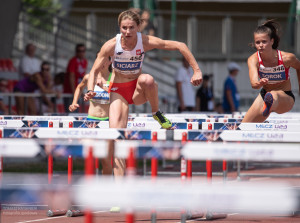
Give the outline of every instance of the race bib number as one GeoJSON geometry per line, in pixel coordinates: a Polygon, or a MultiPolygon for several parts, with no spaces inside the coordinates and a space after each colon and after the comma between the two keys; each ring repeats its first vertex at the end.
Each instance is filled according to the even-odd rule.
{"type": "Polygon", "coordinates": [[[94,91],[96,94],[91,100],[92,102],[102,104],[109,104],[110,102],[110,93],[97,86],[94,91]]]}
{"type": "Polygon", "coordinates": [[[133,70],[138,70],[140,69],[141,61],[131,62],[119,62],[115,61],[114,66],[117,69],[122,71],[133,70]]]}
{"type": "Polygon", "coordinates": [[[279,65],[279,66],[268,68],[260,68],[259,71],[260,78],[266,78],[270,81],[282,81],[286,80],[286,76],[285,69],[283,65],[279,65]]]}

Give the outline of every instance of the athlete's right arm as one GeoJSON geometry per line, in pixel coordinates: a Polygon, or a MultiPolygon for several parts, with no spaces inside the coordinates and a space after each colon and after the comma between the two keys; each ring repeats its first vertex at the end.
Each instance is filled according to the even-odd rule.
{"type": "Polygon", "coordinates": [[[76,110],[78,108],[79,108],[78,100],[83,90],[87,85],[89,74],[86,74],[82,80],[78,85],[75,90],[74,95],[73,101],[71,105],[69,107],[69,111],[72,112],[76,110]]]}
{"type": "Polygon", "coordinates": [[[268,79],[264,78],[258,79],[258,60],[256,54],[257,53],[253,53],[248,59],[248,63],[249,75],[251,85],[253,89],[258,89],[267,84],[268,84],[268,79]]]}
{"type": "Polygon", "coordinates": [[[111,58],[114,54],[114,50],[116,41],[115,38],[113,38],[105,43],[102,47],[100,51],[97,55],[97,57],[90,72],[89,79],[88,78],[87,88],[89,92],[85,94],[84,99],[86,101],[90,99],[95,96],[96,93],[94,92],[93,91],[96,82],[95,80],[97,79],[97,75],[101,75],[101,72],[100,72],[104,67],[105,69],[105,64],[107,64],[109,60],[109,56],[111,56],[111,58]]]}

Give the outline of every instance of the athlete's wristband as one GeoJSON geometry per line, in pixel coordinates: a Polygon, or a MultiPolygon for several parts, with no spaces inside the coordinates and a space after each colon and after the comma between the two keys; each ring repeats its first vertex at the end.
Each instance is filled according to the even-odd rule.
{"type": "Polygon", "coordinates": [[[93,90],[89,90],[85,93],[94,92],[93,90]]]}

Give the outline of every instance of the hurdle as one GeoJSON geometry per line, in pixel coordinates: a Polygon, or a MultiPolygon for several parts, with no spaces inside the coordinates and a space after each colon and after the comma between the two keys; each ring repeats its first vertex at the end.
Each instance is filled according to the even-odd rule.
{"type": "MultiPolygon", "coordinates": [[[[41,120],[36,119],[31,121],[23,120],[0,120],[0,127],[9,128],[37,127],[61,128],[94,128],[109,129],[109,121],[98,121],[76,120],[41,120]]],[[[127,128],[134,129],[153,129],[151,130],[159,129],[163,129],[157,121],[153,120],[154,121],[128,121],[127,128]]],[[[196,120],[192,122],[185,121],[181,122],[173,122],[171,129],[189,129],[190,125],[192,127],[190,129],[199,129],[199,125],[201,125],[202,121],[207,121],[203,119],[204,120],[196,120]]]]}
{"type": "MultiPolygon", "coordinates": [[[[80,138],[76,136],[78,135],[76,134],[81,135],[79,134],[84,135],[89,135],[89,133],[85,132],[80,133],[76,132],[76,133],[70,131],[68,134],[72,135],[70,137],[71,138],[80,138]],[[73,133],[75,136],[76,137],[72,136],[73,133]]],[[[151,133],[152,136],[147,138],[150,140],[153,139],[153,131],[151,131],[152,135],[151,133]]],[[[91,136],[89,137],[95,138],[93,137],[97,138],[97,136],[93,136],[91,132],[91,136]]],[[[42,130],[44,131],[37,132],[40,134],[42,132],[46,133],[45,132],[47,131],[42,130]]],[[[275,135],[271,136],[276,138],[276,136],[275,135]]],[[[123,137],[121,133],[119,132],[121,136],[122,137],[123,137]]],[[[288,132],[287,134],[283,134],[285,135],[289,135],[288,132]]],[[[187,138],[188,136],[188,134],[189,130],[187,133],[187,138]]],[[[124,139],[126,138],[124,133],[124,139]]],[[[40,138],[47,138],[43,136],[43,137],[40,138]]],[[[194,140],[192,139],[187,139],[190,140],[194,140]]],[[[131,138],[134,139],[134,138],[135,137],[131,138]]],[[[162,139],[159,137],[158,137],[158,138],[162,139]]],[[[44,129],[47,130],[49,129],[44,129]]],[[[72,131],[74,130],[73,128],[72,131]]],[[[242,131],[244,130],[239,130],[242,131]]],[[[34,135],[37,136],[39,135],[34,135]]],[[[61,137],[56,137],[59,138],[61,137]]],[[[145,138],[140,138],[143,139],[145,138]]],[[[99,134],[101,134],[100,132],[99,134]]],[[[221,134],[223,134],[222,132],[221,134]]],[[[88,138],[87,136],[86,138],[88,138]]],[[[103,137],[102,139],[104,139],[103,137]]],[[[274,141],[276,141],[275,139],[274,141]]],[[[280,133],[281,135],[281,132],[280,133]]],[[[222,138],[221,139],[222,141],[222,138]]]]}
{"type": "Polygon", "coordinates": [[[211,123],[207,122],[203,122],[202,125],[202,130],[206,130],[210,129],[210,124],[212,130],[235,130],[256,131],[278,131],[295,132],[299,132],[300,130],[300,123],[280,123],[282,122],[276,123],[239,123],[235,122],[217,123],[218,122],[211,123]]]}
{"type": "MultiPolygon", "coordinates": [[[[205,144],[206,145],[213,145],[211,142],[211,144],[209,143],[193,142],[189,142],[184,145],[184,149],[188,148],[188,146],[194,143],[197,144],[198,152],[199,150],[199,145],[205,144]]],[[[99,146],[99,149],[95,148],[93,149],[93,153],[94,157],[101,157],[99,152],[103,152],[103,148],[101,145],[102,149],[101,150],[99,146]]],[[[128,156],[129,151],[130,153],[130,148],[132,148],[133,147],[129,147],[127,151],[122,151],[125,157],[128,156]]],[[[287,151],[283,149],[282,149],[281,153],[276,153],[276,157],[280,157],[283,155],[281,154],[287,151]]],[[[93,141],[91,140],[86,140],[86,144],[87,146],[93,144],[93,141]]],[[[38,144],[37,142],[33,140],[27,139],[26,141],[30,142],[31,141],[35,143],[35,145],[39,145],[38,144]]],[[[256,155],[258,154],[253,152],[250,154],[254,157],[259,157],[256,155]]],[[[223,209],[217,210],[219,209],[212,209],[212,211],[220,212],[223,209]]],[[[220,156],[223,157],[219,159],[223,159],[225,158],[229,160],[232,158],[228,157],[220,156]]],[[[124,142],[133,143],[137,143],[139,142],[133,141],[126,141],[124,142]]],[[[294,154],[299,159],[298,153],[291,153],[294,154]]],[[[13,141],[12,139],[2,139],[4,140],[8,140],[13,141]]],[[[91,169],[95,168],[94,167],[92,163],[91,167],[92,165],[91,169]]],[[[292,152],[294,150],[289,151],[288,149],[288,153],[292,152]]],[[[208,157],[204,157],[204,159],[208,159],[208,157]]],[[[118,155],[118,153],[121,151],[116,151],[118,155]]],[[[86,152],[81,153],[84,154],[86,154],[86,152]]],[[[189,157],[185,157],[188,159],[189,159],[189,157]]],[[[271,145],[270,148],[273,148],[271,145]]],[[[219,143],[215,143],[213,144],[217,144],[219,143]]],[[[33,154],[37,154],[36,152],[33,154]]],[[[123,144],[125,143],[123,142],[122,142],[123,144]]],[[[36,147],[39,148],[39,146],[36,147]]],[[[183,153],[182,153],[183,155],[185,154],[183,153]]],[[[237,145],[236,142],[235,144],[237,145]]],[[[194,206],[197,207],[199,206],[194,206]]],[[[14,141],[16,141],[15,139],[14,141]]],[[[173,144],[172,142],[171,144],[173,144]]],[[[231,145],[230,143],[229,145],[231,145]]],[[[224,146],[223,144],[222,146],[224,146]]],[[[299,148],[298,146],[297,148],[299,148]]],[[[10,152],[12,152],[11,150],[10,152]]]]}
{"type": "Polygon", "coordinates": [[[266,131],[234,130],[230,131],[224,130],[188,130],[190,131],[182,130],[176,130],[176,128],[173,132],[173,140],[179,141],[181,138],[182,132],[187,132],[187,140],[194,141],[224,141],[247,142],[245,141],[252,142],[265,142],[269,141],[274,142],[274,141],[281,142],[300,142],[299,133],[300,132],[266,131]]]}
{"type": "MultiPolygon", "coordinates": [[[[133,140],[137,139],[142,140],[152,140],[152,130],[116,129],[108,129],[88,128],[90,129],[84,128],[0,128],[0,131],[2,131],[2,138],[14,138],[16,134],[17,137],[30,138],[35,138],[48,139],[50,135],[52,137],[50,138],[65,139],[63,138],[82,139],[118,139],[133,140]]],[[[158,132],[157,133],[157,140],[167,140],[167,130],[163,129],[159,129],[154,131],[158,132]]]]}
{"type": "MultiPolygon", "coordinates": [[[[184,157],[190,158],[192,157],[197,160],[202,160],[210,158],[216,160],[223,160],[223,159],[235,161],[235,160],[244,161],[274,162],[300,162],[300,145],[296,143],[240,143],[230,142],[224,143],[220,142],[216,142],[212,144],[191,142],[182,149],[182,153],[184,157]],[[200,151],[199,147],[203,148],[200,151]]],[[[239,180],[243,177],[282,177],[299,178],[300,174],[241,174],[239,167],[237,170],[237,179],[239,180]]]]}
{"type": "Polygon", "coordinates": [[[144,209],[151,211],[153,207],[171,207],[175,210],[179,210],[183,207],[186,209],[196,209],[201,210],[209,208],[211,212],[222,213],[231,213],[235,212],[242,213],[254,213],[267,215],[270,214],[288,214],[297,210],[299,191],[294,188],[290,188],[285,184],[262,184],[254,183],[231,185],[217,184],[217,185],[194,183],[190,183],[186,182],[184,185],[179,183],[169,182],[158,179],[155,182],[143,179],[125,179],[120,182],[111,182],[103,178],[81,183],[83,186],[79,188],[75,188],[75,196],[76,201],[94,207],[100,206],[104,204],[111,206],[117,201],[121,208],[127,209],[129,203],[132,208],[137,208],[142,205],[144,209]]]}
{"type": "MultiPolygon", "coordinates": [[[[275,119],[269,118],[263,123],[273,123],[278,124],[283,123],[287,124],[285,123],[299,123],[300,121],[300,119],[295,119],[297,118],[291,119],[275,119]]],[[[242,119],[234,118],[219,118],[217,122],[220,123],[234,122],[241,123],[242,121],[242,119]]]]}

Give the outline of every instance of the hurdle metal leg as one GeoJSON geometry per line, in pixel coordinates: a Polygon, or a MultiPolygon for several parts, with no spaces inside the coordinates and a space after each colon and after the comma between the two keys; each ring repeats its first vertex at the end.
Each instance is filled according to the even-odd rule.
{"type": "Polygon", "coordinates": [[[241,173],[241,162],[239,159],[237,162],[237,179],[238,181],[241,180],[240,171],[241,173]]]}

